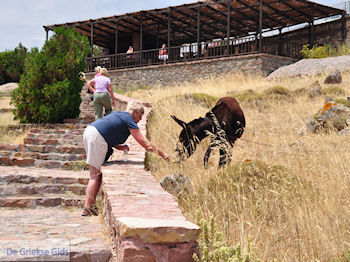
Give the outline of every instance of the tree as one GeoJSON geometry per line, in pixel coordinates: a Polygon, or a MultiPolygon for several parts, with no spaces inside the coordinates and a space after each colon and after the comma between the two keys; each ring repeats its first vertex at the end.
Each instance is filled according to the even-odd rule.
{"type": "Polygon", "coordinates": [[[56,29],[54,34],[44,45],[41,51],[36,48],[32,49],[25,60],[24,73],[21,77],[19,87],[12,92],[11,97],[11,103],[15,105],[16,109],[14,111],[15,119],[19,119],[21,123],[60,123],[66,118],[74,118],[78,116],[80,112],[79,108],[81,101],[80,93],[83,83],[79,77],[79,73],[85,70],[85,60],[86,56],[90,51],[89,43],[87,37],[81,35],[74,29],[65,28],[61,27],[56,29]]]}

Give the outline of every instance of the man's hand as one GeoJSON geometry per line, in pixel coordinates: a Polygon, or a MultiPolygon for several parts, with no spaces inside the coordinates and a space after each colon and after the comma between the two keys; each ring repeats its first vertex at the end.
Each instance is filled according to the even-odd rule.
{"type": "Polygon", "coordinates": [[[159,154],[164,160],[169,161],[170,161],[170,156],[166,153],[162,151],[159,150],[159,154]]]}

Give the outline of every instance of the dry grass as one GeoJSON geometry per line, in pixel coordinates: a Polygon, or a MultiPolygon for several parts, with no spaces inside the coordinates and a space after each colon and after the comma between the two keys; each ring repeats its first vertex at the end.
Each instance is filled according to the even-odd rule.
{"type": "MultiPolygon", "coordinates": [[[[305,93],[286,100],[271,99],[259,104],[253,101],[241,102],[241,107],[245,113],[247,125],[241,140],[235,142],[231,167],[221,171],[217,171],[218,153],[211,157],[208,170],[203,168],[203,157],[208,140],[203,141],[193,156],[179,165],[174,162],[166,163],[155,156],[152,157],[152,173],[159,179],[168,174],[184,174],[192,179],[194,188],[190,195],[180,200],[180,205],[186,216],[194,223],[196,210],[200,211],[201,217],[207,219],[213,214],[221,230],[225,232],[226,243],[246,245],[249,237],[252,237],[256,255],[265,262],[273,260],[282,261],[347,261],[346,256],[350,250],[350,180],[349,176],[350,160],[349,137],[340,136],[335,133],[298,135],[298,131],[303,125],[305,119],[313,114],[321,107],[326,96],[310,99],[305,93]]],[[[169,153],[175,158],[175,147],[180,128],[169,116],[173,114],[186,122],[204,115],[208,111],[208,107],[191,99],[184,98],[186,94],[197,93],[205,93],[212,96],[219,97],[252,89],[259,94],[270,88],[281,86],[291,91],[309,87],[316,79],[322,84],[324,77],[268,81],[260,77],[235,75],[220,79],[211,79],[192,84],[187,83],[172,87],[138,91],[133,93],[133,97],[153,103],[154,113],[150,129],[151,140],[169,153]]],[[[344,74],[343,83],[339,85],[345,92],[345,96],[350,94],[350,74],[344,74]]]]}
{"type": "MultiPolygon", "coordinates": [[[[17,144],[23,144],[23,141],[26,136],[26,134],[24,133],[19,135],[19,134],[15,132],[9,133],[9,131],[5,128],[1,128],[10,125],[14,125],[19,124],[19,121],[13,119],[14,117],[12,113],[10,112],[3,112],[5,113],[0,112],[0,142],[4,143],[17,144]]],[[[4,96],[0,97],[0,109],[12,109],[13,107],[10,103],[11,98],[7,96],[4,96]]]]}

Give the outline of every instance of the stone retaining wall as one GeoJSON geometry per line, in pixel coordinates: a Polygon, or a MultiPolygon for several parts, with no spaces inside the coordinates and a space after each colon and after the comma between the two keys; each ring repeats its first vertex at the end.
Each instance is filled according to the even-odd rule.
{"type": "MultiPolygon", "coordinates": [[[[196,242],[201,229],[196,225],[186,220],[181,211],[175,198],[164,190],[152,174],[144,170],[145,149],[130,136],[126,142],[130,148],[127,161],[122,161],[122,151],[115,150],[111,160],[102,167],[103,179],[102,189],[104,208],[104,217],[109,229],[115,249],[117,262],[143,262],[147,261],[160,262],[188,262],[193,261],[192,256],[197,250],[196,242]]],[[[144,102],[145,113],[138,125],[142,134],[146,137],[146,130],[147,116],[152,108],[144,102]]],[[[133,99],[115,94],[117,100],[122,109],[133,99]]]]}
{"type": "MultiPolygon", "coordinates": [[[[267,75],[278,68],[295,62],[295,59],[266,54],[252,54],[248,55],[245,55],[195,61],[169,64],[117,70],[111,70],[108,75],[111,79],[113,88],[117,88],[126,91],[138,87],[152,87],[158,85],[168,85],[182,83],[188,81],[194,81],[202,78],[217,77],[231,73],[241,73],[263,75],[267,75]]],[[[89,80],[93,77],[92,73],[85,74],[89,80]]]]}

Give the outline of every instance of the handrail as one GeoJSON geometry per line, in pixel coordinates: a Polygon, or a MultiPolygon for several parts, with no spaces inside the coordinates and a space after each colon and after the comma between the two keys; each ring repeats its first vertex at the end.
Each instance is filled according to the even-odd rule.
{"type": "Polygon", "coordinates": [[[110,69],[118,69],[138,67],[174,63],[208,59],[241,55],[246,54],[265,53],[284,56],[294,58],[299,58],[299,53],[302,48],[302,44],[292,43],[289,42],[271,38],[263,38],[261,48],[259,48],[260,40],[256,37],[246,37],[248,38],[235,39],[209,42],[197,44],[198,43],[186,44],[180,46],[168,47],[165,54],[160,54],[160,49],[153,49],[140,51],[136,51],[130,54],[123,53],[111,55],[107,55],[98,57],[90,57],[86,58],[87,67],[85,71],[90,72],[97,66],[101,66],[110,69]]]}

